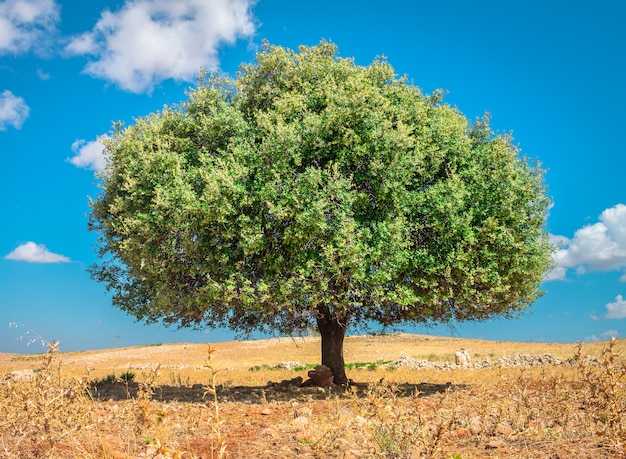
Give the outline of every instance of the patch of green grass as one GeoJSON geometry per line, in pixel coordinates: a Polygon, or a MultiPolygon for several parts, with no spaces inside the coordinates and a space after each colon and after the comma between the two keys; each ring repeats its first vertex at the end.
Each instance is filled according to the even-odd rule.
{"type": "Polygon", "coordinates": [[[135,376],[136,376],[134,372],[128,371],[126,371],[120,375],[119,380],[124,381],[122,382],[128,383],[134,380],[135,376]]]}
{"type": "Polygon", "coordinates": [[[319,365],[317,364],[305,364],[307,365],[298,366],[294,368],[294,371],[301,371],[313,369],[317,366],[319,365]]]}
{"type": "Polygon", "coordinates": [[[345,364],[345,369],[350,370],[356,369],[359,370],[364,369],[374,371],[378,369],[379,365],[383,365],[391,363],[393,361],[389,360],[388,361],[372,362],[361,362],[349,363],[345,364]]]}
{"type": "Polygon", "coordinates": [[[115,374],[107,374],[107,375],[100,379],[99,383],[102,384],[114,384],[117,380],[117,378],[115,374]]]}
{"type": "Polygon", "coordinates": [[[268,370],[273,371],[271,370],[276,370],[276,368],[268,365],[266,364],[262,364],[264,365],[255,365],[249,368],[248,371],[252,372],[264,370],[268,370]]]}
{"type": "Polygon", "coordinates": [[[10,361],[31,361],[40,360],[43,358],[44,354],[31,354],[27,355],[18,355],[11,357],[10,361]]]}

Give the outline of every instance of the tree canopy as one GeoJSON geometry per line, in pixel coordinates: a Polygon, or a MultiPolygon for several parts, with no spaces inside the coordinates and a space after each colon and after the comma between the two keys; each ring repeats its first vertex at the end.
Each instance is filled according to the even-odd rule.
{"type": "Polygon", "coordinates": [[[428,96],[397,73],[383,58],[361,67],[351,59],[338,57],[336,45],[323,42],[295,51],[266,44],[251,64],[242,65],[235,78],[206,74],[180,104],[136,120],[130,127],[117,126],[105,142],[108,165],[101,175],[101,192],[91,203],[90,229],[98,233],[100,262],[91,267],[92,276],[113,292],[113,304],[139,319],[200,327],[226,327],[246,333],[255,330],[291,334],[318,325],[322,338],[322,362],[330,366],[338,382],[344,382],[342,345],[346,327],[364,324],[435,323],[485,319],[497,316],[515,316],[539,297],[542,277],[551,264],[551,249],[544,223],[549,203],[541,167],[522,156],[510,136],[494,133],[487,117],[471,122],[458,110],[444,102],[440,91],[428,96]]]}

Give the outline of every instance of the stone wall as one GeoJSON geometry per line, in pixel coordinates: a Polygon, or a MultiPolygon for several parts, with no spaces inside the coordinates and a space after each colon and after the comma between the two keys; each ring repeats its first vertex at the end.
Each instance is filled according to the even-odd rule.
{"type": "Polygon", "coordinates": [[[383,368],[391,368],[408,367],[416,369],[433,369],[442,370],[465,369],[508,368],[524,368],[547,365],[561,365],[566,362],[560,360],[553,354],[515,354],[503,357],[495,361],[488,358],[480,361],[472,362],[468,350],[460,350],[455,353],[455,362],[436,362],[425,360],[420,360],[404,355],[398,360],[390,363],[383,366],[383,368]]]}

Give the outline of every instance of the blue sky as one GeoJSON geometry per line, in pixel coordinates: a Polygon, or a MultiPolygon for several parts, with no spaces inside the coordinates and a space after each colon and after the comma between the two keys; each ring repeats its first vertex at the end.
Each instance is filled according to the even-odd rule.
{"type": "MultiPolygon", "coordinates": [[[[338,45],[339,53],[365,66],[382,54],[401,73],[429,94],[439,87],[449,92],[445,100],[473,119],[489,111],[495,130],[512,132],[523,153],[542,162],[553,203],[548,221],[549,232],[563,244],[555,256],[558,265],[542,285],[546,293],[521,319],[456,325],[455,336],[503,340],[575,342],[626,336],[626,196],[624,191],[626,104],[626,3],[618,0],[577,1],[423,0],[374,1],[198,0],[0,0],[0,194],[3,220],[0,226],[0,352],[42,352],[40,340],[59,340],[63,351],[168,342],[215,342],[235,338],[228,330],[189,331],[142,325],[112,306],[103,286],[91,280],[85,269],[97,259],[93,249],[95,235],[87,232],[88,197],[98,194],[94,172],[104,165],[98,138],[108,132],[113,121],[131,121],[182,99],[200,67],[233,75],[240,63],[251,61],[263,40],[290,48],[329,40],[338,45]]],[[[412,329],[419,333],[451,334],[447,327],[412,329]]]]}

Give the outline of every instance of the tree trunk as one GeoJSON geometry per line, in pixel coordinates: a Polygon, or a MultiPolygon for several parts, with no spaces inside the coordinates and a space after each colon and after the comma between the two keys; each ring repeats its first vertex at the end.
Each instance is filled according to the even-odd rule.
{"type": "Polygon", "coordinates": [[[322,364],[330,368],[334,376],[334,383],[338,385],[346,385],[348,382],[345,372],[343,350],[343,344],[346,331],[346,324],[341,324],[335,319],[331,318],[327,315],[323,315],[322,317],[318,317],[317,322],[321,340],[322,364]]]}

